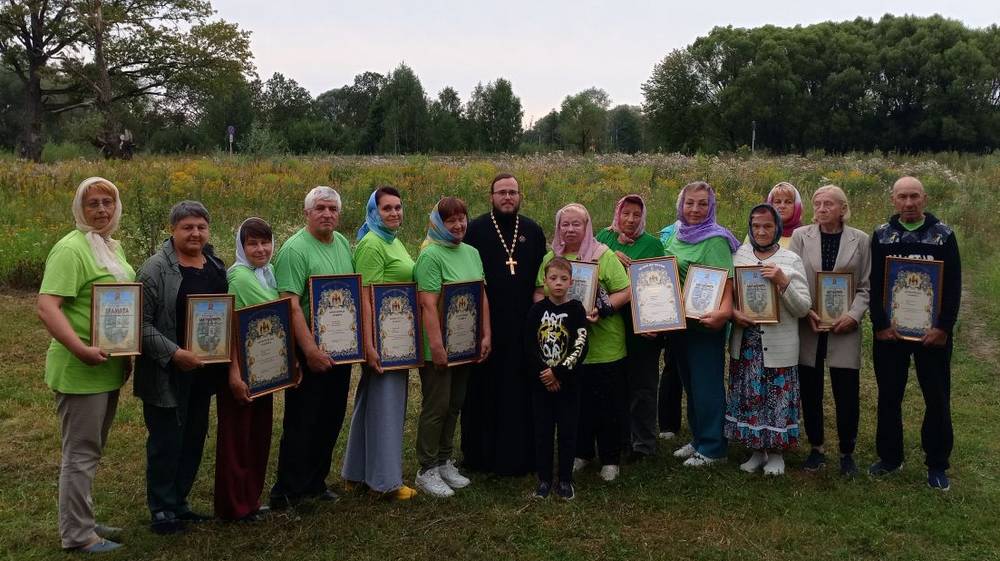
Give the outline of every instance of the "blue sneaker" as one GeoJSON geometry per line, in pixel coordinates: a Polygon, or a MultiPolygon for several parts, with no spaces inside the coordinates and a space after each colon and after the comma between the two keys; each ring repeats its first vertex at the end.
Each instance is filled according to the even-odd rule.
{"type": "Polygon", "coordinates": [[[548,497],[550,493],[551,487],[551,483],[544,481],[540,481],[535,491],[532,496],[537,499],[544,499],[548,497]]]}
{"type": "Polygon", "coordinates": [[[870,476],[881,477],[900,471],[902,468],[902,463],[895,465],[890,464],[880,460],[871,465],[868,470],[870,476]]]}
{"type": "Polygon", "coordinates": [[[950,482],[944,470],[930,469],[928,472],[928,477],[927,482],[929,487],[942,491],[948,491],[950,488],[950,482]]]}
{"type": "Polygon", "coordinates": [[[557,487],[556,492],[557,496],[564,500],[569,501],[573,500],[575,497],[575,490],[573,484],[570,482],[566,482],[560,481],[557,487]]]}
{"type": "Polygon", "coordinates": [[[104,553],[112,551],[121,547],[121,544],[106,539],[102,539],[89,545],[78,548],[77,551],[84,553],[104,553]]]}

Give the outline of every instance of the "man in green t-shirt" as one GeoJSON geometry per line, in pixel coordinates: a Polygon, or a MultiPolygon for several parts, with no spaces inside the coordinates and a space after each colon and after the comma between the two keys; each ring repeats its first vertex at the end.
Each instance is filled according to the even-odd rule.
{"type": "Polygon", "coordinates": [[[337,231],[342,206],[339,194],[331,187],[319,186],[311,190],[305,200],[304,211],[307,224],[288,239],[276,254],[273,265],[279,293],[283,297],[291,297],[293,331],[297,346],[297,357],[302,370],[302,381],[298,387],[286,390],[285,409],[276,480],[271,490],[270,503],[272,508],[285,508],[308,498],[336,501],[337,495],[327,488],[325,480],[330,470],[333,452],[344,419],[352,365],[338,365],[318,347],[309,328],[310,306],[308,283],[310,276],[354,273],[348,240],[337,231]]]}

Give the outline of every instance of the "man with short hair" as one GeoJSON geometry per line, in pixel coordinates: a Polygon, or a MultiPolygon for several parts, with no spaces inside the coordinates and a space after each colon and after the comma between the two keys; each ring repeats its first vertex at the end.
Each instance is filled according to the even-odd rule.
{"type": "Polygon", "coordinates": [[[952,334],[960,306],[961,290],[961,264],[957,242],[953,230],[931,214],[924,211],[928,198],[920,181],[909,176],[898,179],[892,188],[891,199],[897,213],[875,230],[871,240],[871,318],[874,336],[873,361],[878,390],[876,445],[879,460],[869,468],[870,475],[881,476],[900,470],[903,462],[903,429],[901,408],[912,356],[925,405],[921,437],[928,472],[928,486],[945,492],[951,487],[946,473],[953,444],[953,434],[950,407],[950,363],[953,345],[952,334]],[[886,308],[884,280],[887,257],[943,261],[940,308],[934,324],[919,341],[903,340],[890,321],[886,308]]]}
{"type": "Polygon", "coordinates": [[[311,275],[349,274],[354,272],[349,244],[346,238],[337,231],[342,207],[340,195],[331,187],[317,186],[305,197],[304,212],[307,224],[288,239],[275,254],[273,266],[280,296],[292,298],[292,321],[298,361],[302,371],[302,378],[298,387],[286,390],[283,429],[278,459],[277,478],[271,490],[270,503],[273,508],[285,508],[296,504],[304,499],[337,500],[337,495],[327,488],[325,480],[330,470],[333,452],[344,419],[351,374],[351,365],[338,365],[318,347],[309,328],[310,310],[308,280],[311,275]]]}
{"type": "Polygon", "coordinates": [[[478,249],[483,264],[490,310],[493,349],[487,361],[474,366],[469,381],[466,401],[462,414],[462,447],[465,466],[474,470],[504,475],[522,475],[532,472],[534,464],[532,418],[530,405],[532,374],[527,371],[522,349],[524,321],[533,303],[535,279],[546,249],[544,233],[537,223],[519,213],[523,195],[518,181],[512,174],[500,173],[490,184],[491,210],[470,222],[464,242],[478,249]]]}

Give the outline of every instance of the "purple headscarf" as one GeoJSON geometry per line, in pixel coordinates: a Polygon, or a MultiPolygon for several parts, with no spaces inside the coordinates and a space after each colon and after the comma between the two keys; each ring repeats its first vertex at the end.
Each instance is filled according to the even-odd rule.
{"type": "Polygon", "coordinates": [[[712,237],[722,237],[727,240],[731,248],[731,252],[735,253],[741,244],[728,229],[716,223],[716,197],[713,189],[707,182],[694,182],[684,187],[678,195],[677,204],[677,214],[679,225],[676,231],[676,237],[681,241],[691,244],[698,243],[712,237]],[[683,215],[683,206],[685,195],[689,188],[695,188],[703,185],[709,196],[709,210],[707,216],[702,222],[695,224],[688,224],[683,215]]]}

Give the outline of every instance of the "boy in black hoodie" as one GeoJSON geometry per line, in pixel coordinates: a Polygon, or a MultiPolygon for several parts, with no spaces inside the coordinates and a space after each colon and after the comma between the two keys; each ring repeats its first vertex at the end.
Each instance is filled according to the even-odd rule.
{"type": "Polygon", "coordinates": [[[538,485],[533,497],[546,499],[552,487],[553,457],[553,438],[558,426],[558,463],[559,483],[555,493],[561,498],[573,500],[575,493],[572,483],[572,468],[575,451],[580,399],[580,386],[573,373],[577,366],[583,363],[587,350],[589,318],[579,300],[567,300],[568,289],[572,284],[572,266],[565,258],[557,257],[546,264],[544,273],[547,297],[534,304],[529,312],[525,329],[525,355],[529,363],[527,372],[537,372],[537,378],[532,385],[532,403],[538,485]]]}
{"type": "Polygon", "coordinates": [[[876,445],[879,460],[869,468],[870,475],[881,476],[900,470],[903,462],[903,431],[901,407],[912,355],[926,407],[921,434],[928,472],[928,486],[945,492],[951,487],[946,473],[953,444],[953,435],[950,408],[950,363],[952,351],[952,332],[957,319],[961,295],[961,264],[957,242],[953,230],[924,209],[927,199],[922,183],[912,177],[901,177],[892,188],[892,201],[897,212],[889,222],[878,227],[871,238],[871,291],[870,310],[874,336],[873,361],[878,390],[876,445]],[[884,277],[887,256],[943,261],[940,310],[934,325],[919,342],[902,340],[890,322],[885,308],[884,277]]]}

